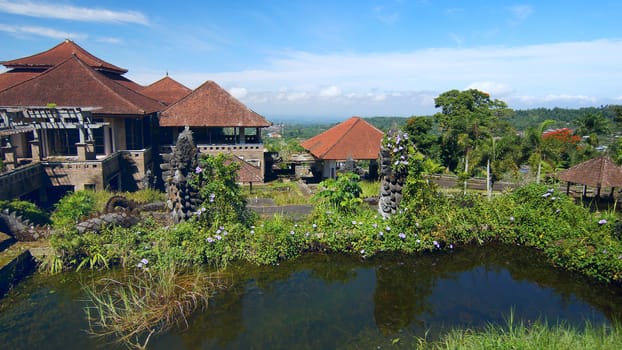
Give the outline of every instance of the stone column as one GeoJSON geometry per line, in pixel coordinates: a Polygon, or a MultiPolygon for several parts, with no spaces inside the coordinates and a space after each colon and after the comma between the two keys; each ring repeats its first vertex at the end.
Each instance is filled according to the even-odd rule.
{"type": "Polygon", "coordinates": [[[4,161],[5,165],[9,170],[13,169],[18,166],[17,157],[15,153],[16,147],[14,146],[9,142],[7,142],[6,146],[2,147],[2,152],[4,155],[4,161]]]}
{"type": "Polygon", "coordinates": [[[40,143],[39,139],[37,139],[29,141],[30,145],[32,161],[35,162],[39,162],[42,158],[41,152],[40,143]]]}
{"type": "Polygon", "coordinates": [[[94,146],[92,141],[87,141],[89,142],[80,143],[76,143],[78,158],[81,161],[94,160],[96,159],[94,150],[94,146]]]}
{"type": "Polygon", "coordinates": [[[245,132],[245,128],[243,127],[239,127],[239,143],[242,144],[246,144],[245,132]]]}

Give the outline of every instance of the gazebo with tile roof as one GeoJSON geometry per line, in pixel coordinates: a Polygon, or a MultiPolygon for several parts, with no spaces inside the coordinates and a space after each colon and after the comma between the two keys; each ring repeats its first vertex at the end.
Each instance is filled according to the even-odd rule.
{"type": "Polygon", "coordinates": [[[200,152],[209,154],[230,153],[261,170],[262,179],[265,173],[264,148],[260,130],[271,125],[264,117],[253,111],[246,106],[213,81],[207,81],[190,93],[164,110],[160,115],[159,125],[164,129],[161,138],[164,145],[167,139],[171,145],[181,131],[187,126],[192,130],[195,143],[200,152]]]}
{"type": "Polygon", "coordinates": [[[617,166],[612,159],[606,156],[601,156],[596,158],[589,160],[562,171],[556,175],[557,178],[567,182],[567,193],[569,193],[570,186],[572,183],[584,185],[583,196],[586,194],[586,185],[597,188],[596,197],[600,197],[601,188],[611,188],[611,196],[613,196],[614,188],[618,187],[622,187],[622,168],[617,166]]]}
{"type": "Polygon", "coordinates": [[[318,162],[318,166],[322,168],[322,178],[332,178],[336,177],[337,162],[349,160],[367,160],[371,161],[370,166],[377,161],[379,154],[382,140],[384,133],[359,117],[352,117],[322,133],[300,143],[318,162]]]}

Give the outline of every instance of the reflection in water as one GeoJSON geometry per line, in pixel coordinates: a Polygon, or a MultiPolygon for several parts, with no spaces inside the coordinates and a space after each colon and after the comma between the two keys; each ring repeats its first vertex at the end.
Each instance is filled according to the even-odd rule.
{"type": "MultiPolygon", "coordinates": [[[[596,285],[591,281],[550,268],[537,252],[519,247],[492,246],[470,248],[455,252],[417,256],[388,256],[365,260],[353,257],[310,255],[275,266],[236,266],[229,270],[233,287],[212,299],[207,311],[192,316],[188,329],[175,330],[152,340],[153,349],[210,349],[368,348],[390,344],[391,339],[400,337],[403,342],[428,332],[428,338],[437,336],[451,327],[479,327],[491,322],[504,323],[503,318],[513,308],[517,319],[532,320],[542,316],[553,322],[560,320],[581,326],[586,318],[596,324],[619,318],[622,314],[622,292],[618,289],[596,285]]],[[[82,331],[86,326],[76,274],[66,274],[62,280],[39,276],[22,285],[7,298],[0,302],[0,343],[9,348],[65,348],[69,345],[86,348],[110,348],[110,344],[104,344],[90,338],[82,331]]]]}

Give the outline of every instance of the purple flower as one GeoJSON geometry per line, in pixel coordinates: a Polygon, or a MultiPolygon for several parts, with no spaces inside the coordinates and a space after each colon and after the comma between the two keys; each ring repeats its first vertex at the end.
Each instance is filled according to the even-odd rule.
{"type": "Polygon", "coordinates": [[[218,235],[217,235],[214,237],[218,240],[221,240],[222,238],[222,236],[218,235]]]}
{"type": "Polygon", "coordinates": [[[379,232],[379,236],[382,237],[384,236],[383,232],[379,232]]]}
{"type": "Polygon", "coordinates": [[[215,240],[211,237],[209,237],[206,239],[208,243],[213,243],[214,241],[215,240]]]}
{"type": "Polygon", "coordinates": [[[146,258],[142,258],[140,262],[144,265],[147,265],[148,264],[148,260],[146,258]]]}
{"type": "Polygon", "coordinates": [[[373,228],[377,228],[378,225],[375,223],[373,223],[372,226],[373,228]]]}
{"type": "Polygon", "coordinates": [[[366,253],[365,252],[365,250],[363,249],[359,252],[362,254],[366,253]]]}
{"type": "Polygon", "coordinates": [[[388,231],[390,231],[392,229],[388,226],[386,226],[385,230],[388,231]]]}
{"type": "Polygon", "coordinates": [[[454,247],[453,244],[450,244],[449,247],[451,249],[455,248],[454,247]]]}
{"type": "Polygon", "coordinates": [[[552,194],[549,192],[546,193],[541,196],[544,198],[551,196],[550,195],[552,194]]]}
{"type": "Polygon", "coordinates": [[[607,223],[607,220],[606,219],[602,219],[598,221],[598,224],[603,225],[607,223]]]}
{"type": "Polygon", "coordinates": [[[201,169],[198,165],[195,170],[196,175],[197,174],[200,174],[202,171],[202,167],[201,169]]]}
{"type": "Polygon", "coordinates": [[[356,219],[355,221],[354,219],[352,222],[352,225],[356,225],[357,223],[356,219]]]}
{"type": "Polygon", "coordinates": [[[313,223],[315,224],[312,224],[312,226],[314,229],[317,228],[317,224],[313,223]]]}
{"type": "Polygon", "coordinates": [[[143,264],[142,263],[138,263],[137,266],[138,268],[142,268],[143,266],[143,264]]]}
{"type": "Polygon", "coordinates": [[[405,239],[406,237],[407,236],[403,233],[399,233],[398,235],[401,239],[405,239]]]}
{"type": "Polygon", "coordinates": [[[438,241],[434,240],[433,243],[434,246],[438,248],[440,247],[440,243],[439,245],[438,241]]]}
{"type": "Polygon", "coordinates": [[[295,233],[292,229],[290,232],[290,235],[294,235],[295,233]]]}

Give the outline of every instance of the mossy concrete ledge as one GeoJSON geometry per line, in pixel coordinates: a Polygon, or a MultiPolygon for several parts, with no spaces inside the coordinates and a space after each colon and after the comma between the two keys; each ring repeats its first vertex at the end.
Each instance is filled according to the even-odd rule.
{"type": "Polygon", "coordinates": [[[8,249],[0,252],[0,298],[4,296],[12,287],[31,274],[36,270],[36,262],[29,249],[20,249],[17,245],[13,245],[8,249]]]}

